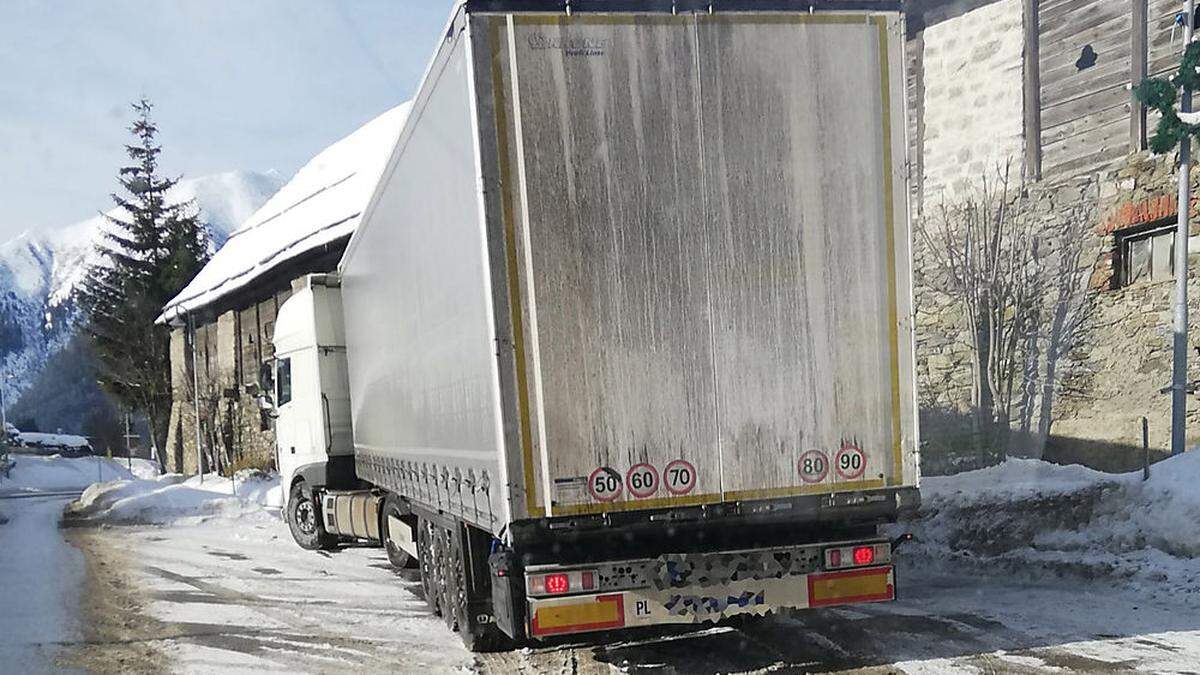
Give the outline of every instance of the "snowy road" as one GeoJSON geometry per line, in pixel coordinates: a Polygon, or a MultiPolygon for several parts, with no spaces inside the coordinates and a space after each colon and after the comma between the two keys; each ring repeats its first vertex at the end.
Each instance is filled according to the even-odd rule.
{"type": "Polygon", "coordinates": [[[52,495],[14,494],[0,489],[0,510],[9,521],[0,526],[0,629],[0,661],[7,672],[36,673],[63,672],[63,665],[57,661],[80,635],[77,612],[84,576],[83,556],[65,541],[57,525],[63,508],[79,492],[52,495]]]}
{"type": "Polygon", "coordinates": [[[584,672],[683,673],[851,671],[928,673],[957,672],[1194,672],[1200,661],[1200,607],[1153,599],[1103,583],[1061,582],[1031,585],[960,572],[930,572],[926,566],[901,568],[902,600],[894,604],[816,611],[699,631],[626,634],[511,653],[474,657],[438,620],[428,616],[414,580],[394,576],[379,550],[362,548],[321,555],[296,549],[282,524],[265,516],[256,519],[216,520],[192,526],[119,528],[83,531],[89,550],[125,551],[126,557],[111,564],[135,589],[137,612],[151,621],[137,631],[164,638],[153,641],[178,670],[194,672],[228,670],[331,672],[351,667],[365,672],[584,672]]]}

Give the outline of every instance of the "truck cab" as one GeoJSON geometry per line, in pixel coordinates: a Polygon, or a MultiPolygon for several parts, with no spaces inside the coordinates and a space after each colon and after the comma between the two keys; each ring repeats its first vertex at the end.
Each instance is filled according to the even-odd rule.
{"type": "Polygon", "coordinates": [[[336,277],[329,275],[310,275],[294,281],[292,296],[280,307],[273,337],[275,352],[273,404],[275,408],[278,464],[286,499],[285,515],[298,543],[305,548],[325,548],[336,542],[324,526],[319,497],[324,489],[355,487],[352,434],[345,340],[341,318],[342,307],[336,277]]]}

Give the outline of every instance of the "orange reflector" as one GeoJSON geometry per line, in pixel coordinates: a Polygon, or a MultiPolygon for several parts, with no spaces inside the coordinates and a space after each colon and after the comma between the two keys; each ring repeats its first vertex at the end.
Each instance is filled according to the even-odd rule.
{"type": "Polygon", "coordinates": [[[610,629],[623,627],[624,619],[623,596],[619,594],[588,598],[575,602],[539,606],[535,609],[531,624],[531,633],[536,636],[610,629]]]}
{"type": "Polygon", "coordinates": [[[809,575],[808,580],[809,602],[810,607],[892,600],[894,599],[894,588],[891,582],[891,567],[862,570],[809,575]]]}

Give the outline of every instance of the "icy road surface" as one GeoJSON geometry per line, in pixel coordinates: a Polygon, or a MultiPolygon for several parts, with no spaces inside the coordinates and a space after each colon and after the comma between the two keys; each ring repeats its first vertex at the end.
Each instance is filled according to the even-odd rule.
{"type": "Polygon", "coordinates": [[[0,662],[5,672],[36,673],[65,672],[60,659],[68,647],[79,639],[80,631],[77,620],[78,599],[83,589],[84,567],[82,555],[65,541],[58,528],[59,515],[70,498],[65,496],[32,496],[28,493],[17,496],[4,484],[0,484],[0,512],[9,522],[0,525],[0,662]]]}
{"type": "MultiPolygon", "coordinates": [[[[373,672],[690,673],[850,671],[876,673],[1012,672],[1016,673],[1195,672],[1200,661],[1200,608],[1122,590],[1109,582],[1045,581],[1033,584],[960,572],[934,571],[927,565],[904,565],[900,571],[900,602],[807,612],[700,630],[611,635],[506,654],[472,656],[440,621],[427,614],[414,577],[395,575],[378,549],[354,548],[323,554],[297,549],[282,523],[264,514],[261,518],[224,519],[167,527],[121,527],[80,531],[79,536],[91,555],[110,559],[104,573],[127,580],[131,595],[126,611],[144,618],[133,632],[152,641],[175,670],[187,672],[373,672]]],[[[101,670],[113,661],[103,645],[86,662],[101,670]]]]}

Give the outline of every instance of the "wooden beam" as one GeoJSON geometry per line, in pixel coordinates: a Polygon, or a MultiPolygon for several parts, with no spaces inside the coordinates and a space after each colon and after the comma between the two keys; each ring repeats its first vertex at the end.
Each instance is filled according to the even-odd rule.
{"type": "MultiPolygon", "coordinates": [[[[1131,40],[1131,85],[1137,87],[1148,75],[1148,0],[1131,0],[1132,9],[1131,40]]],[[[1130,141],[1130,151],[1137,152],[1147,148],[1147,107],[1131,96],[1130,141]]]]}
{"type": "Polygon", "coordinates": [[[1024,175],[1027,180],[1039,180],[1041,176],[1042,153],[1041,138],[1041,96],[1040,57],[1039,53],[1040,41],[1039,0],[1023,0],[1023,44],[1024,124],[1023,128],[1024,148],[1024,175]]]}

